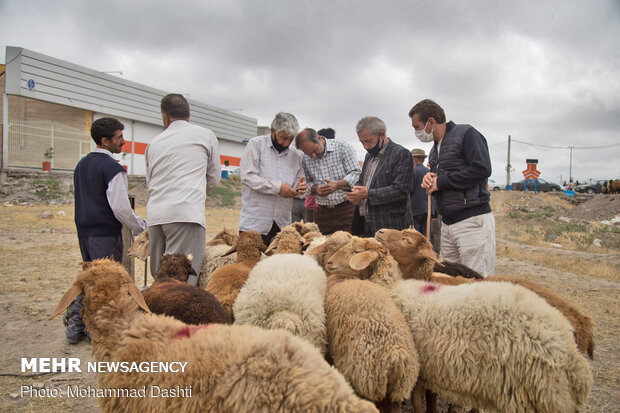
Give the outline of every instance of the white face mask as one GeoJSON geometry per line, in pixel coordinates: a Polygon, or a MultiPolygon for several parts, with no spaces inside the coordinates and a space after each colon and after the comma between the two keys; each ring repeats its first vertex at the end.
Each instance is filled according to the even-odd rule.
{"type": "Polygon", "coordinates": [[[433,134],[433,130],[432,128],[430,133],[426,133],[425,130],[428,124],[428,119],[423,129],[415,131],[415,135],[421,142],[425,143],[432,142],[434,139],[433,134]]]}

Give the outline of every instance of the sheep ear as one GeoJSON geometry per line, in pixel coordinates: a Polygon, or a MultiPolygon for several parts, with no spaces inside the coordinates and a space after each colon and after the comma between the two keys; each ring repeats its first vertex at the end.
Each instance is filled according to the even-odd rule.
{"type": "Polygon", "coordinates": [[[320,245],[316,247],[311,250],[307,251],[306,252],[307,255],[315,255],[323,253],[327,250],[327,246],[324,244],[320,244],[320,245]]]}
{"type": "Polygon", "coordinates": [[[270,255],[270,254],[275,247],[276,249],[276,246],[278,242],[278,237],[275,237],[271,242],[265,252],[266,255],[270,255]]]}
{"type": "Polygon", "coordinates": [[[56,308],[52,314],[49,318],[50,321],[52,319],[62,312],[82,293],[82,289],[76,285],[73,285],[63,296],[60,301],[56,308]]]}
{"type": "Polygon", "coordinates": [[[137,303],[140,307],[148,313],[152,313],[151,312],[146,303],[144,299],[143,295],[135,284],[131,283],[129,284],[128,285],[128,291],[132,297],[137,303]]]}
{"type": "Polygon", "coordinates": [[[429,259],[437,263],[441,264],[439,260],[437,258],[436,253],[432,250],[428,248],[424,248],[420,250],[419,249],[417,255],[421,257],[429,259]]]}
{"type": "Polygon", "coordinates": [[[221,255],[223,256],[227,256],[237,251],[237,249],[236,242],[230,249],[223,254],[221,255]]]}
{"type": "Polygon", "coordinates": [[[349,261],[349,265],[353,270],[360,271],[365,269],[373,263],[379,258],[379,254],[375,251],[364,251],[353,256],[349,261]]]}

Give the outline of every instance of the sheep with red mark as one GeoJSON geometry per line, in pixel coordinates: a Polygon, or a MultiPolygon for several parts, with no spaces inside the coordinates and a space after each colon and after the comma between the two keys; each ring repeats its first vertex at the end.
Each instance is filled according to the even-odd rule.
{"type": "Polygon", "coordinates": [[[454,287],[429,284],[423,281],[410,279],[397,281],[388,287],[390,295],[407,320],[420,356],[420,375],[412,400],[417,413],[421,411],[421,390],[425,388],[437,393],[452,404],[504,412],[536,411],[541,412],[574,412],[585,402],[592,383],[592,371],[587,361],[580,353],[573,339],[571,326],[559,311],[528,289],[508,283],[494,284],[486,282],[477,282],[454,287]]]}
{"type": "Polygon", "coordinates": [[[220,302],[212,293],[186,283],[189,276],[196,275],[191,265],[191,258],[181,253],[165,254],[161,260],[161,267],[155,275],[155,281],[144,293],[144,298],[149,308],[153,313],[169,315],[188,324],[220,323],[231,324],[233,320],[220,302]]]}
{"type": "MultiPolygon", "coordinates": [[[[416,231],[410,229],[401,231],[389,229],[382,229],[377,232],[376,239],[388,247],[390,254],[395,258],[403,272],[403,278],[413,278],[429,280],[446,285],[458,285],[475,281],[469,277],[450,276],[434,273],[429,269],[432,262],[432,257],[428,257],[431,246],[423,235],[416,231]],[[426,268],[421,273],[419,268],[426,268]],[[425,260],[426,264],[420,264],[425,260]]],[[[593,321],[591,317],[582,313],[572,304],[558,295],[548,288],[540,284],[520,277],[495,274],[484,279],[488,282],[507,282],[527,288],[546,300],[550,305],[556,308],[564,315],[574,328],[574,337],[579,350],[587,354],[593,359],[594,344],[593,321]]],[[[471,270],[465,266],[461,270],[467,275],[471,270]]],[[[458,271],[460,267],[452,266],[450,268],[458,271]]]]}
{"type": "Polygon", "coordinates": [[[119,372],[98,374],[98,388],[103,389],[134,389],[157,386],[161,389],[191,388],[191,396],[165,398],[153,397],[148,390],[145,397],[125,397],[112,391],[97,399],[103,412],[155,412],[186,411],[242,412],[296,411],[303,412],[377,412],[372,404],[357,397],[340,373],[328,365],[314,347],[284,331],[270,331],[250,326],[213,324],[208,326],[189,326],[168,316],[143,313],[139,308],[149,311],[139,291],[121,265],[111,260],[97,260],[83,265],[83,269],[72,286],[63,297],[50,318],[59,315],[79,294],[83,294],[83,312],[85,324],[92,337],[93,353],[97,361],[118,362],[144,362],[153,361],[186,363],[183,372],[168,372],[131,374],[119,372]]]}

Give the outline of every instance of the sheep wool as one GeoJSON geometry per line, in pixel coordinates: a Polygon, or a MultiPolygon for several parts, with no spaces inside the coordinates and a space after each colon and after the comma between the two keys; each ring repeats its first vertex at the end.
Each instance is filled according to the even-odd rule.
{"type": "Polygon", "coordinates": [[[359,399],[339,372],[326,363],[320,353],[311,345],[285,331],[270,331],[250,326],[226,325],[210,325],[190,326],[166,316],[140,312],[138,306],[147,309],[138,290],[120,264],[107,260],[99,260],[84,266],[84,270],[60,302],[51,317],[60,314],[77,294],[83,293],[84,321],[93,338],[93,353],[98,361],[134,362],[153,361],[186,363],[183,372],[141,373],[108,372],[98,374],[99,389],[134,389],[158,387],[162,389],[191,389],[191,397],[152,397],[148,390],[145,397],[124,397],[111,392],[97,399],[104,412],[142,412],[199,411],[240,413],[285,411],[296,412],[378,412],[372,403],[359,399]]]}
{"type": "Polygon", "coordinates": [[[329,283],[325,307],[329,348],[329,354],[334,362],[334,366],[342,373],[358,394],[367,399],[379,402],[386,399],[390,402],[401,402],[408,398],[417,380],[419,369],[418,354],[410,331],[403,315],[393,302],[385,289],[369,281],[353,280],[336,280],[329,283]]]}
{"type": "Polygon", "coordinates": [[[299,337],[304,338],[318,348],[324,355],[326,351],[327,339],[324,305],[326,286],[326,275],[313,258],[296,254],[277,254],[261,261],[252,269],[245,284],[240,290],[232,309],[236,324],[249,324],[268,329],[284,329],[299,337]]]}
{"type": "Polygon", "coordinates": [[[443,397],[451,403],[504,412],[574,412],[585,402],[592,383],[592,371],[587,361],[579,352],[573,339],[571,326],[560,313],[531,291],[513,284],[480,282],[453,287],[436,285],[416,280],[401,280],[390,286],[389,291],[396,305],[401,309],[411,329],[420,357],[420,384],[443,397]]]}
{"type": "Polygon", "coordinates": [[[237,252],[224,256],[223,255],[230,250],[230,246],[226,244],[217,244],[219,245],[208,246],[206,247],[202,265],[198,281],[198,287],[204,289],[209,282],[212,274],[215,270],[225,265],[233,264],[237,262],[237,252]]]}

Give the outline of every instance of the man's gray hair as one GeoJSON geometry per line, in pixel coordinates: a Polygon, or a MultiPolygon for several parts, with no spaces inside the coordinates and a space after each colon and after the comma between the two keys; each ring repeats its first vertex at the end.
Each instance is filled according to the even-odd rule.
{"type": "Polygon", "coordinates": [[[319,143],[318,135],[316,131],[314,129],[310,128],[305,128],[296,136],[295,143],[297,149],[301,149],[300,147],[303,142],[306,142],[319,143]]]}
{"type": "Polygon", "coordinates": [[[358,134],[365,130],[367,130],[372,134],[378,135],[381,131],[385,131],[387,133],[386,125],[380,118],[373,116],[368,116],[359,120],[356,126],[356,131],[358,134]]]}
{"type": "Polygon", "coordinates": [[[288,135],[292,136],[296,136],[299,130],[299,125],[297,120],[294,115],[284,112],[279,112],[275,117],[271,124],[271,128],[277,133],[281,131],[285,131],[288,135]]]}

